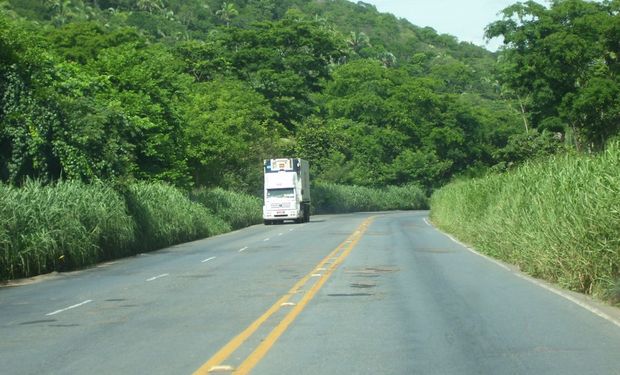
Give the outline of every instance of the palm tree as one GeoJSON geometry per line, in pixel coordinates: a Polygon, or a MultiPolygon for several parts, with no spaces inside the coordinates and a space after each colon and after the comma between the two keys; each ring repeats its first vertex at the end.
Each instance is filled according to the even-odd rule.
{"type": "Polygon", "coordinates": [[[368,36],[363,32],[355,33],[357,32],[352,31],[349,38],[346,41],[349,46],[357,53],[363,48],[371,46],[370,41],[368,36]]]}
{"type": "Polygon", "coordinates": [[[387,51],[382,53],[378,56],[380,60],[384,67],[393,67],[396,63],[396,59],[395,55],[390,52],[387,52],[387,51]]]}
{"type": "Polygon", "coordinates": [[[164,8],[164,6],[162,2],[162,0],[137,0],[136,5],[139,9],[145,11],[149,13],[153,13],[155,11],[159,11],[164,8]]]}
{"type": "Polygon", "coordinates": [[[72,8],[73,5],[71,0],[46,0],[46,3],[53,13],[52,20],[56,26],[61,26],[65,24],[71,17],[75,15],[72,8]]]}
{"type": "Polygon", "coordinates": [[[239,13],[235,8],[234,4],[230,3],[224,2],[221,9],[216,11],[216,15],[223,21],[225,22],[227,27],[229,27],[231,19],[239,14],[239,13]]]}

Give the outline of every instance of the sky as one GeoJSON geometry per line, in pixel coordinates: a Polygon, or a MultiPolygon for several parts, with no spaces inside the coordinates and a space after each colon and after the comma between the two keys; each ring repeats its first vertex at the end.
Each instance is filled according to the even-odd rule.
{"type": "Polygon", "coordinates": [[[502,41],[498,37],[487,44],[484,40],[484,29],[488,24],[500,19],[499,12],[510,5],[515,4],[518,0],[363,0],[363,2],[375,5],[380,12],[392,13],[399,18],[405,18],[413,24],[421,27],[430,26],[441,34],[449,34],[457,37],[459,41],[467,41],[494,51],[498,48],[502,41]]]}

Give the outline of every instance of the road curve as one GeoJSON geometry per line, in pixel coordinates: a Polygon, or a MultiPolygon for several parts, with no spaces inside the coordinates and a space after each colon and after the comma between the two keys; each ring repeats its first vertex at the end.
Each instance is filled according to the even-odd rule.
{"type": "Polygon", "coordinates": [[[243,373],[272,374],[620,374],[620,325],[616,309],[600,311],[565,293],[539,284],[504,265],[477,255],[430,226],[425,211],[314,216],[310,223],[251,227],[236,232],[106,264],[83,271],[53,276],[31,285],[0,288],[0,372],[10,374],[142,374],[243,373]]]}

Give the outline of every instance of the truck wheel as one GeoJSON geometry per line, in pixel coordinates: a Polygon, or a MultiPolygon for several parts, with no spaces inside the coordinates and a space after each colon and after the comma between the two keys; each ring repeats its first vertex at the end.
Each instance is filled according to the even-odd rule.
{"type": "Polygon", "coordinates": [[[264,225],[271,225],[272,223],[272,221],[268,220],[264,220],[264,225]]]}

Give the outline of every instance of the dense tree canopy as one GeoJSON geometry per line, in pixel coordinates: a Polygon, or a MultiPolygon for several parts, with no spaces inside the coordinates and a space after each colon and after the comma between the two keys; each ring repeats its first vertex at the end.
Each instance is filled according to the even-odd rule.
{"type": "Polygon", "coordinates": [[[552,143],[564,138],[537,134],[546,129],[564,133],[571,128],[579,138],[598,144],[617,132],[620,109],[618,83],[618,1],[591,3],[580,0],[554,1],[549,8],[529,1],[507,8],[503,19],[487,27],[488,36],[504,36],[506,43],[498,57],[484,49],[383,13],[364,2],[299,0],[91,0],[10,0],[0,9],[0,180],[20,185],[28,176],[50,181],[62,178],[120,180],[130,179],[163,180],[182,186],[223,186],[252,192],[260,189],[261,158],[296,155],[310,160],[314,179],[369,186],[417,183],[431,190],[457,175],[478,173],[499,162],[506,166],[524,159],[531,145],[544,144],[549,153],[561,149],[552,143]]]}
{"type": "Polygon", "coordinates": [[[618,0],[598,2],[578,0],[553,0],[549,7],[530,1],[513,5],[503,10],[503,19],[488,26],[486,34],[490,37],[503,36],[505,47],[501,56],[501,82],[511,91],[525,102],[528,108],[528,115],[534,127],[560,132],[572,131],[577,138],[577,144],[600,148],[608,138],[620,132],[620,80],[618,76],[619,63],[618,59],[620,4],[618,0]]]}

